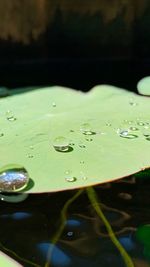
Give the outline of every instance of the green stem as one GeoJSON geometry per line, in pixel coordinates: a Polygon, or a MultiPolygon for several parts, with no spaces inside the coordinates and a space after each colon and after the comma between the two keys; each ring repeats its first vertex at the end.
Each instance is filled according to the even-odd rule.
{"type": "Polygon", "coordinates": [[[48,252],[47,259],[47,263],[46,261],[45,267],[49,267],[50,265],[50,261],[54,247],[56,243],[57,243],[60,238],[62,234],[63,233],[67,218],[67,211],[70,205],[81,195],[84,190],[82,189],[81,189],[77,191],[78,192],[66,202],[61,212],[61,222],[60,226],[58,230],[55,234],[51,240],[51,244],[52,244],[48,252]]]}
{"type": "Polygon", "coordinates": [[[97,194],[96,193],[93,187],[89,187],[86,189],[88,197],[93,207],[103,222],[105,226],[109,236],[112,241],[119,251],[127,267],[134,267],[134,265],[130,257],[126,251],[120,243],[116,237],[113,231],[111,226],[107,220],[101,209],[100,204],[98,200],[97,194]]]}

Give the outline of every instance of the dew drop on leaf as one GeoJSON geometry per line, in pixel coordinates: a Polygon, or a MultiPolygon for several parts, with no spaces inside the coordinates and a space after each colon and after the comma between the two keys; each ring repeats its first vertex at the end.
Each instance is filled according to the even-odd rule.
{"type": "Polygon", "coordinates": [[[88,123],[83,123],[80,128],[80,131],[85,135],[92,135],[96,134],[93,130],[92,132],[91,125],[88,123]]]}
{"type": "Polygon", "coordinates": [[[84,140],[89,141],[90,141],[90,142],[94,140],[91,138],[87,138],[84,140]]]}
{"type": "Polygon", "coordinates": [[[68,182],[74,182],[78,179],[75,177],[68,177],[64,179],[68,182]]]}
{"type": "Polygon", "coordinates": [[[136,125],[143,126],[146,124],[144,122],[140,121],[136,123],[138,124],[136,125]]]}
{"type": "Polygon", "coordinates": [[[140,129],[136,128],[138,127],[132,126],[128,129],[131,131],[138,131],[140,129]]]}
{"type": "Polygon", "coordinates": [[[81,148],[86,148],[86,146],[82,143],[80,143],[79,146],[81,148]]]}
{"type": "Polygon", "coordinates": [[[31,154],[27,154],[28,159],[29,158],[33,158],[33,155],[31,154]]]}
{"type": "Polygon", "coordinates": [[[134,139],[138,137],[138,136],[129,132],[129,130],[122,130],[118,129],[117,132],[120,137],[128,139],[134,139]]]}
{"type": "Polygon", "coordinates": [[[62,136],[58,136],[60,137],[56,137],[53,142],[53,146],[56,151],[60,152],[64,152],[68,151],[70,147],[69,146],[69,140],[66,138],[62,136]]]}
{"type": "Polygon", "coordinates": [[[5,168],[0,174],[0,191],[5,192],[16,192],[21,190],[26,187],[29,181],[29,176],[27,172],[24,168],[20,167],[21,168],[16,167],[18,168],[5,168]]]}
{"type": "Polygon", "coordinates": [[[56,103],[54,101],[52,104],[52,107],[56,107],[56,103]]]}
{"type": "Polygon", "coordinates": [[[12,111],[8,110],[6,113],[6,117],[8,121],[15,121],[16,120],[16,116],[15,118],[14,115],[12,111]]]}
{"type": "Polygon", "coordinates": [[[65,173],[65,180],[68,182],[74,182],[78,179],[72,175],[72,171],[71,170],[67,170],[65,173]]]}

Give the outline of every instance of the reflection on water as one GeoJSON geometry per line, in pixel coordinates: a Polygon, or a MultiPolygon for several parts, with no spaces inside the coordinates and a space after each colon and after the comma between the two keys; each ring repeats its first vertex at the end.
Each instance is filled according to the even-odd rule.
{"type": "MultiPolygon", "coordinates": [[[[54,246],[51,242],[52,238],[59,228],[60,224],[60,214],[63,207],[67,200],[73,196],[76,191],[69,191],[50,194],[29,195],[23,202],[16,203],[0,202],[0,229],[0,249],[21,263],[24,267],[37,266],[45,266],[47,259],[48,251],[52,248],[51,262],[50,267],[107,267],[111,266],[120,267],[124,267],[125,264],[117,249],[110,239],[103,223],[94,210],[87,197],[85,192],[75,200],[68,209],[67,218],[63,232],[58,242],[54,246]]],[[[111,225],[119,241],[125,249],[132,259],[135,267],[146,267],[150,266],[150,240],[145,242],[137,232],[140,227],[150,224],[150,202],[149,198],[150,184],[149,174],[142,177],[131,177],[127,179],[95,187],[95,189],[99,197],[104,214],[111,225]]]]}

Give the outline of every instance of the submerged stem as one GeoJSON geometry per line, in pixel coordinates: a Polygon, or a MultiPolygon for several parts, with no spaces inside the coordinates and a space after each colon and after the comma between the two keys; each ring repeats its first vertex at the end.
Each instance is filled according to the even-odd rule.
{"type": "Polygon", "coordinates": [[[50,265],[50,261],[54,247],[56,243],[57,243],[60,238],[60,236],[61,236],[65,226],[67,217],[67,211],[70,205],[81,195],[84,190],[85,189],[81,189],[77,191],[78,192],[66,202],[61,212],[60,218],[61,216],[61,222],[60,226],[58,230],[55,234],[51,240],[52,245],[51,246],[48,252],[47,259],[47,263],[46,261],[45,267],[49,267],[50,265]]]}
{"type": "Polygon", "coordinates": [[[126,251],[120,243],[116,237],[111,226],[107,220],[101,209],[100,204],[98,200],[97,194],[96,193],[93,187],[89,187],[86,189],[88,197],[93,207],[103,222],[106,228],[110,238],[119,251],[127,267],[134,267],[134,265],[130,257],[126,251]]]}

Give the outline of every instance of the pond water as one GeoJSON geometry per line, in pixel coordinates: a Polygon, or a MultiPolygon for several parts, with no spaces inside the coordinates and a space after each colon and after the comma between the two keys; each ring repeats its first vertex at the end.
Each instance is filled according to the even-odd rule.
{"type": "MultiPolygon", "coordinates": [[[[67,200],[71,198],[77,191],[68,191],[49,194],[35,194],[24,197],[24,201],[16,203],[4,202],[5,196],[1,196],[0,209],[0,247],[2,251],[18,261],[23,266],[28,267],[32,266],[71,267],[107,267],[111,266],[118,267],[125,267],[126,265],[116,246],[112,242],[100,217],[98,216],[90,202],[85,191],[70,205],[67,211],[67,217],[64,227],[60,236],[57,236],[62,224],[60,219],[60,215],[63,207],[67,200]],[[50,251],[52,251],[48,261],[47,259],[50,251]]],[[[131,258],[135,267],[146,267],[150,266],[150,199],[149,195],[150,189],[150,175],[141,175],[136,178],[133,176],[113,183],[109,183],[94,187],[99,198],[101,208],[104,214],[111,226],[117,238],[128,254],[131,258]]],[[[11,199],[15,196],[12,194],[6,194],[11,199]]]]}

